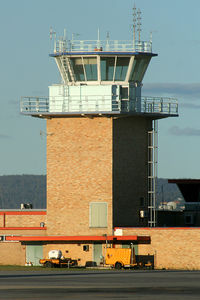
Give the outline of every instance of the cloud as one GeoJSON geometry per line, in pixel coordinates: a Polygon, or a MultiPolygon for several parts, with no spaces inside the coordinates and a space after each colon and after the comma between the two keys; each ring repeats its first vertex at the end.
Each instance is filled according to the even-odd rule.
{"type": "Polygon", "coordinates": [[[166,95],[171,97],[175,97],[186,98],[193,100],[200,100],[200,83],[187,83],[183,84],[177,83],[145,83],[143,89],[145,94],[148,94],[149,97],[152,94],[160,95],[161,96],[166,95]]]}
{"type": "Polygon", "coordinates": [[[15,99],[12,99],[8,100],[8,103],[11,105],[17,106],[15,105],[19,106],[20,101],[16,99],[14,100],[15,99]]]}
{"type": "Polygon", "coordinates": [[[178,126],[174,126],[170,128],[169,131],[170,134],[178,136],[200,136],[200,129],[196,129],[188,127],[184,128],[179,128],[178,126]]]}
{"type": "Polygon", "coordinates": [[[7,139],[11,137],[9,136],[4,134],[0,134],[0,139],[7,139]]]}
{"type": "Polygon", "coordinates": [[[185,108],[196,109],[200,109],[200,104],[190,103],[188,103],[184,102],[186,103],[181,103],[180,106],[185,108]]]}

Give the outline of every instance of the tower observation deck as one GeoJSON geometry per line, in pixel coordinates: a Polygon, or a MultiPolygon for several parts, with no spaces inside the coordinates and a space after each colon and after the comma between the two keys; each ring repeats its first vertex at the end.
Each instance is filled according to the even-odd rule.
{"type": "Polygon", "coordinates": [[[152,41],[128,41],[112,40],[108,39],[104,40],[69,40],[61,38],[55,42],[53,53],[49,56],[54,58],[58,67],[62,79],[62,83],[53,85],[49,87],[49,97],[22,97],[21,102],[21,113],[44,118],[48,117],[69,116],[76,115],[80,116],[91,115],[100,116],[105,115],[109,116],[130,115],[144,115],[149,116],[155,119],[178,115],[178,104],[176,99],[159,97],[145,97],[141,95],[142,80],[152,57],[158,56],[152,52],[152,41]]]}

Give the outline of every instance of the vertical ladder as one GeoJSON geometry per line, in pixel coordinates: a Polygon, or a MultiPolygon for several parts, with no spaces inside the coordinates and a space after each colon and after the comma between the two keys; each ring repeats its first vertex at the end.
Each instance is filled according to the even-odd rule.
{"type": "Polygon", "coordinates": [[[61,56],[60,61],[61,59],[61,63],[63,70],[64,76],[66,80],[66,81],[63,82],[66,84],[68,80],[69,82],[70,80],[68,72],[68,69],[65,56],[61,56]]]}
{"type": "Polygon", "coordinates": [[[72,77],[71,78],[71,81],[74,82],[75,80],[75,76],[71,62],[71,61],[67,56],[66,58],[66,62],[67,66],[66,71],[66,73],[68,69],[68,76],[72,77]]]}
{"type": "Polygon", "coordinates": [[[151,227],[155,227],[156,225],[156,187],[157,169],[157,165],[158,137],[158,122],[157,120],[153,120],[152,125],[152,130],[148,132],[148,226],[151,227]]]}
{"type": "Polygon", "coordinates": [[[69,60],[68,57],[67,57],[63,55],[63,56],[60,57],[60,61],[62,69],[63,73],[62,71],[64,78],[64,83],[67,84],[67,82],[71,81],[74,82],[75,75],[74,74],[73,69],[69,60]]]}

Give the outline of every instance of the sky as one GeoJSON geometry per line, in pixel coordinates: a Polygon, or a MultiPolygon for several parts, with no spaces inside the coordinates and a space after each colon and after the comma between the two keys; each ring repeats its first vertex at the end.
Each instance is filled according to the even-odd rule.
{"type": "Polygon", "coordinates": [[[162,119],[158,123],[159,132],[158,163],[158,177],[167,178],[200,178],[200,124],[199,120],[200,106],[200,20],[199,16],[200,6],[200,0],[137,0],[133,1],[127,0],[56,0],[9,0],[5,1],[0,0],[0,37],[1,41],[0,54],[0,86],[1,90],[0,99],[1,103],[0,116],[0,175],[31,174],[46,174],[46,120],[20,115],[20,96],[48,96],[48,86],[60,82],[60,76],[53,58],[48,56],[52,51],[52,44],[49,37],[49,33],[51,26],[58,36],[62,36],[64,28],[66,28],[69,39],[72,33],[79,34],[80,39],[86,40],[97,39],[97,32],[99,27],[101,40],[106,38],[106,32],[110,32],[110,39],[129,40],[132,36],[132,9],[134,5],[142,11],[142,40],[149,40],[151,31],[153,36],[153,52],[159,55],[152,59],[143,81],[143,96],[176,97],[179,102],[179,117],[162,119]]]}

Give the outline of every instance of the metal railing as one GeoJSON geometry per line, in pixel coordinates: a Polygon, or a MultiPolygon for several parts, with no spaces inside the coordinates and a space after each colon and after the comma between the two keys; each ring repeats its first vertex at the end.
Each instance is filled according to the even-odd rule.
{"type": "Polygon", "coordinates": [[[68,113],[68,114],[73,113],[100,113],[102,112],[110,114],[115,112],[120,113],[142,113],[157,114],[178,115],[178,104],[177,99],[173,98],[146,97],[136,98],[135,100],[131,99],[120,99],[117,97],[112,97],[109,95],[107,96],[92,95],[88,96],[76,96],[46,97],[22,97],[21,100],[20,107],[21,113],[28,114],[35,114],[68,113]]]}
{"type": "Polygon", "coordinates": [[[97,51],[112,52],[138,52],[151,53],[152,51],[152,43],[149,41],[136,41],[134,42],[130,40],[129,41],[123,40],[65,40],[61,39],[61,40],[56,41],[54,47],[54,53],[77,52],[93,52],[97,51]]]}
{"type": "Polygon", "coordinates": [[[178,102],[176,98],[160,97],[152,97],[144,96],[146,97],[142,97],[141,106],[141,112],[150,113],[161,113],[174,114],[178,114],[178,102]]]}
{"type": "Polygon", "coordinates": [[[49,98],[47,97],[21,97],[20,106],[20,111],[23,113],[38,113],[45,113],[49,112],[49,98]]]}

